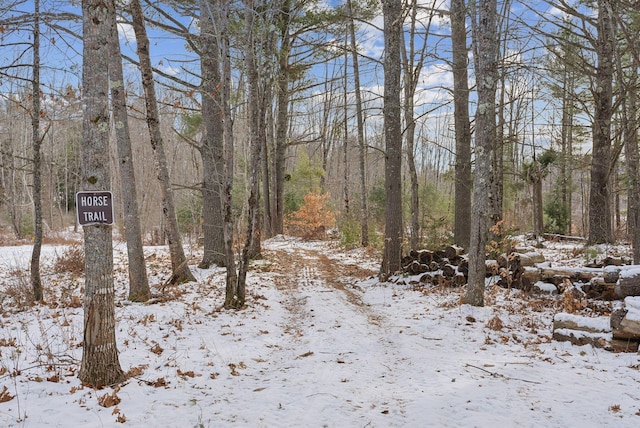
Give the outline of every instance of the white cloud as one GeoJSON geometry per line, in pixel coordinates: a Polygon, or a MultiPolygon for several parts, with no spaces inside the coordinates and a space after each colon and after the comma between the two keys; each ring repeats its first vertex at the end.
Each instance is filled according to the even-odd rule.
{"type": "Polygon", "coordinates": [[[132,26],[129,24],[122,23],[118,23],[117,28],[118,26],[118,33],[121,40],[128,44],[129,43],[135,43],[135,33],[132,26]]]}

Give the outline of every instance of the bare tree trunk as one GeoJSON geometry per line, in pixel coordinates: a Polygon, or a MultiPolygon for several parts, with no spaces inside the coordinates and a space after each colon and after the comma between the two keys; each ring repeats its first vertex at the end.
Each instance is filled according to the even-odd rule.
{"type": "MultiPolygon", "coordinates": [[[[630,70],[631,75],[626,85],[622,85],[622,89],[623,93],[621,95],[624,100],[622,106],[624,126],[623,133],[626,164],[626,169],[628,180],[628,212],[627,217],[629,236],[632,243],[634,264],[640,264],[640,198],[637,196],[640,195],[640,156],[638,147],[637,90],[638,77],[637,70],[630,70]]],[[[619,74],[622,79],[623,73],[620,56],[617,60],[620,69],[619,74]]]]}
{"type": "MultiPolygon", "coordinates": [[[[84,96],[82,161],[82,185],[85,191],[110,190],[109,136],[108,71],[110,51],[111,25],[111,17],[115,16],[113,1],[87,0],[82,3],[84,48],[83,53],[83,78],[84,96]]],[[[85,248],[85,272],[84,329],[83,352],[79,378],[84,383],[97,388],[122,382],[126,377],[119,364],[115,333],[112,228],[107,225],[84,226],[85,248]]]]}
{"type": "Polygon", "coordinates": [[[291,6],[291,0],[283,0],[278,16],[278,20],[280,35],[280,44],[278,52],[278,68],[276,82],[277,93],[276,110],[276,128],[274,156],[274,189],[275,207],[275,216],[274,221],[276,234],[281,234],[284,230],[284,189],[286,161],[288,126],[289,122],[288,116],[290,92],[289,88],[290,80],[290,70],[289,57],[292,42],[290,34],[291,6]]]}
{"type": "MultiPolygon", "coordinates": [[[[276,128],[276,136],[275,140],[273,178],[275,188],[273,192],[275,200],[275,206],[271,206],[275,211],[274,219],[275,233],[281,235],[284,231],[284,187],[285,177],[287,142],[288,110],[289,104],[288,79],[284,70],[279,70],[278,82],[276,128]]],[[[286,67],[285,62],[281,62],[281,67],[286,67]]]]}
{"type": "MultiPolygon", "coordinates": [[[[406,153],[408,172],[410,183],[410,225],[409,248],[413,250],[417,249],[420,235],[420,224],[419,220],[420,216],[418,177],[415,160],[415,134],[416,124],[414,116],[414,99],[417,77],[415,73],[421,69],[422,62],[414,63],[415,47],[415,38],[418,9],[416,0],[412,0],[407,6],[410,10],[408,13],[409,17],[409,33],[407,37],[409,46],[400,49],[402,60],[404,83],[403,87],[404,95],[403,111],[405,128],[403,133],[406,141],[406,153]]],[[[428,45],[425,40],[423,47],[428,45]]],[[[427,26],[426,35],[429,32],[427,26]]]]}
{"type": "Polygon", "coordinates": [[[224,166],[223,161],[224,141],[221,81],[219,40],[221,36],[221,31],[215,27],[214,22],[220,21],[220,8],[218,0],[201,0],[200,21],[200,52],[202,81],[200,87],[200,91],[202,98],[202,114],[204,131],[199,151],[202,158],[203,179],[202,190],[204,246],[204,256],[198,267],[206,269],[214,264],[225,266],[224,235],[223,231],[222,184],[224,180],[224,166]]]}
{"type": "Polygon", "coordinates": [[[488,215],[491,204],[490,195],[492,188],[492,165],[493,151],[496,132],[496,115],[495,106],[497,75],[497,62],[498,44],[496,23],[497,17],[496,0],[479,0],[477,13],[474,7],[472,14],[474,25],[473,31],[474,49],[478,87],[478,105],[476,115],[476,169],[474,183],[471,223],[471,230],[469,254],[469,276],[467,289],[462,301],[473,306],[484,306],[486,244],[489,222],[488,215]]]}
{"type": "Polygon", "coordinates": [[[43,300],[43,292],[40,271],[40,257],[43,237],[42,200],[41,194],[42,190],[41,152],[42,138],[40,134],[40,115],[41,111],[40,96],[40,0],[34,0],[33,60],[32,101],[31,123],[32,127],[33,161],[33,192],[34,214],[34,241],[30,265],[30,279],[35,301],[39,302],[43,300]]]}
{"type": "Polygon", "coordinates": [[[237,278],[235,282],[230,281],[234,278],[227,277],[225,304],[225,308],[239,309],[245,304],[246,278],[248,268],[250,251],[253,237],[252,236],[258,225],[258,198],[261,143],[259,139],[259,128],[260,122],[258,82],[259,76],[255,56],[255,42],[253,33],[254,19],[253,0],[247,0],[245,4],[245,26],[246,36],[244,49],[245,55],[245,62],[247,69],[248,97],[248,112],[251,155],[250,164],[250,193],[248,201],[248,222],[245,242],[242,251],[237,278]]]}
{"type": "Polygon", "coordinates": [[[121,179],[125,235],[129,267],[129,293],[128,297],[129,301],[142,302],[147,301],[151,296],[144,258],[144,254],[137,196],[136,184],[128,119],[121,54],[116,21],[116,11],[114,8],[113,12],[110,45],[110,56],[109,71],[114,125],[117,145],[118,161],[121,179]]]}
{"type": "Polygon", "coordinates": [[[354,82],[354,89],[356,105],[357,136],[358,140],[359,156],[359,161],[361,204],[361,243],[363,247],[369,246],[368,206],[368,194],[366,184],[366,156],[367,152],[365,143],[364,132],[364,122],[362,108],[362,97],[360,87],[360,81],[359,62],[352,4],[351,0],[346,0],[347,13],[349,17],[348,21],[351,50],[353,66],[354,82]]]}
{"type": "Polygon", "coordinates": [[[561,144],[562,148],[561,169],[560,173],[561,178],[562,205],[567,215],[566,227],[563,233],[572,234],[572,192],[571,188],[572,178],[572,164],[571,160],[573,156],[572,150],[573,148],[573,102],[570,100],[573,95],[575,83],[572,72],[568,71],[565,66],[563,73],[563,86],[561,132],[561,144]]]}
{"type": "Polygon", "coordinates": [[[469,113],[468,62],[468,51],[466,43],[466,12],[464,0],[451,0],[451,29],[453,62],[452,67],[454,82],[454,119],[456,147],[455,168],[455,202],[454,225],[454,242],[466,249],[469,248],[470,239],[471,217],[471,135],[469,113]]]}
{"type": "Polygon", "coordinates": [[[387,277],[400,269],[403,236],[402,227],[402,195],[401,188],[402,138],[400,100],[401,57],[400,52],[403,45],[402,36],[403,21],[402,16],[402,6],[400,0],[388,0],[383,3],[385,49],[384,60],[384,120],[386,157],[385,162],[385,241],[383,257],[381,268],[381,277],[387,277]]]}
{"type": "Polygon", "coordinates": [[[348,72],[347,74],[348,58],[347,41],[345,38],[344,69],[344,77],[343,82],[344,86],[343,99],[343,121],[344,131],[343,135],[344,139],[342,164],[343,162],[343,201],[344,213],[348,216],[350,216],[349,181],[348,143],[349,138],[348,117],[348,72]]]}
{"type": "Polygon", "coordinates": [[[162,194],[162,202],[163,212],[166,223],[166,233],[171,259],[173,273],[171,283],[181,283],[195,281],[195,278],[189,268],[182,244],[182,240],[178,230],[177,220],[166,157],[160,127],[153,75],[149,53],[149,43],[146,31],[142,9],[139,0],[132,0],[130,5],[133,21],[133,27],[136,35],[137,47],[145,96],[147,125],[149,129],[151,144],[155,158],[158,176],[162,194]]]}
{"type": "Polygon", "coordinates": [[[234,304],[240,304],[240,308],[244,303],[244,285],[239,289],[238,278],[236,267],[234,245],[234,221],[232,209],[233,201],[232,195],[234,175],[234,142],[229,103],[230,95],[231,66],[229,52],[229,43],[227,34],[228,22],[228,10],[229,4],[228,0],[222,0],[224,4],[224,9],[221,13],[222,22],[219,22],[223,29],[221,33],[223,70],[222,89],[222,96],[224,120],[224,163],[225,179],[222,205],[224,209],[223,228],[226,264],[226,290],[225,307],[234,307],[234,304]]]}
{"type": "Polygon", "coordinates": [[[533,213],[534,235],[538,238],[542,238],[544,233],[543,214],[543,197],[542,184],[543,178],[540,163],[534,159],[529,172],[529,181],[532,185],[533,201],[533,213]]]}
{"type": "Polygon", "coordinates": [[[598,59],[596,71],[594,98],[595,106],[593,129],[593,146],[591,170],[591,182],[589,202],[589,244],[613,242],[610,192],[611,146],[611,129],[613,90],[613,63],[615,48],[615,31],[610,0],[598,0],[598,39],[596,45],[596,52],[598,59]]]}

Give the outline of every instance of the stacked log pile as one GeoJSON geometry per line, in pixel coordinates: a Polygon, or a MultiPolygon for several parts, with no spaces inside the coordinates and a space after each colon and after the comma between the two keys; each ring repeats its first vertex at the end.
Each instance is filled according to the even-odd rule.
{"type": "MultiPolygon", "coordinates": [[[[550,263],[545,263],[544,255],[529,249],[519,249],[486,261],[486,277],[495,277],[497,285],[507,288],[513,288],[529,291],[538,283],[552,284],[556,287],[558,294],[562,294],[568,285],[581,282],[581,288],[588,298],[602,300],[621,300],[628,296],[640,296],[640,266],[628,265],[630,259],[622,257],[608,257],[598,263],[593,262],[581,267],[552,267],[550,263]]],[[[413,250],[402,259],[403,273],[414,277],[409,281],[423,285],[434,285],[450,287],[464,286],[468,280],[468,259],[462,248],[457,246],[450,246],[439,250],[413,250]]]]}
{"type": "MultiPolygon", "coordinates": [[[[419,276],[417,282],[426,285],[436,285],[454,287],[465,285],[468,279],[468,259],[460,246],[451,246],[436,251],[426,250],[412,251],[402,259],[403,270],[406,275],[419,276]]],[[[486,277],[495,276],[498,284],[506,288],[511,287],[530,291],[532,282],[526,275],[528,267],[532,267],[537,263],[544,262],[544,258],[541,254],[533,252],[514,252],[500,256],[495,260],[486,260],[486,277]]]]}
{"type": "MultiPolygon", "coordinates": [[[[630,265],[631,260],[623,257],[608,257],[597,263],[593,262],[581,267],[552,267],[550,263],[546,263],[543,255],[532,250],[522,249],[486,261],[486,277],[494,277],[497,284],[506,288],[514,288],[530,291],[536,284],[545,283],[553,284],[561,295],[565,312],[557,314],[554,319],[553,336],[555,340],[569,341],[577,345],[588,344],[617,352],[637,352],[640,341],[640,265],[630,265]],[[610,317],[591,318],[578,315],[587,305],[587,299],[624,300],[624,307],[613,312],[610,317]]],[[[451,246],[436,251],[424,250],[410,252],[402,261],[404,273],[412,277],[409,282],[425,285],[456,287],[465,285],[468,280],[468,260],[461,247],[451,246]]]]}

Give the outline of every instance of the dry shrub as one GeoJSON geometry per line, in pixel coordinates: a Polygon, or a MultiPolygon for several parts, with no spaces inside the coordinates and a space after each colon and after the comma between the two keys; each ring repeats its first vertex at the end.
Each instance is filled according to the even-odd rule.
{"type": "Polygon", "coordinates": [[[0,298],[0,303],[4,305],[4,299],[9,298],[12,302],[12,308],[19,310],[23,310],[34,305],[35,298],[30,281],[30,275],[28,271],[16,268],[10,271],[11,279],[4,284],[4,289],[1,297],[0,298]]]}
{"type": "Polygon", "coordinates": [[[306,239],[318,239],[324,237],[327,230],[334,226],[335,222],[335,214],[328,206],[328,201],[331,195],[327,193],[323,194],[313,191],[304,196],[304,202],[298,211],[291,213],[287,222],[291,232],[306,239]]]}
{"type": "Polygon", "coordinates": [[[497,315],[488,321],[487,326],[490,329],[496,331],[500,331],[502,330],[504,326],[502,321],[497,315]]]}
{"type": "Polygon", "coordinates": [[[62,254],[58,256],[55,263],[54,270],[57,273],[69,273],[75,276],[79,276],[85,273],[85,258],[83,249],[80,244],[72,244],[62,254]]]}
{"type": "Polygon", "coordinates": [[[565,285],[564,290],[562,294],[562,303],[564,311],[568,313],[575,313],[585,309],[587,301],[584,297],[584,293],[573,285],[569,280],[565,280],[565,285]]]}

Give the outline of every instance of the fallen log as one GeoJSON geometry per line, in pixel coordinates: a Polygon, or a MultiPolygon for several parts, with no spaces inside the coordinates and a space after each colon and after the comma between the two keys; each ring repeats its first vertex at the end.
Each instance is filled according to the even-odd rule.
{"type": "Polygon", "coordinates": [[[624,304],[624,309],[618,309],[613,312],[610,318],[611,327],[613,332],[613,337],[618,339],[640,341],[640,297],[634,297],[625,297],[624,304]]]}
{"type": "Polygon", "coordinates": [[[530,266],[534,266],[539,263],[544,263],[546,260],[543,254],[536,252],[528,252],[526,253],[511,253],[508,258],[511,260],[517,259],[519,261],[518,265],[527,267],[530,266]]]}
{"type": "Polygon", "coordinates": [[[618,299],[623,299],[629,296],[640,296],[640,266],[634,269],[622,270],[619,277],[615,287],[615,294],[618,299]]]}
{"type": "Polygon", "coordinates": [[[602,271],[601,269],[588,268],[546,268],[525,267],[522,277],[533,283],[540,281],[553,283],[556,286],[560,284],[566,279],[573,281],[589,282],[592,279],[601,275],[602,271]]]}

